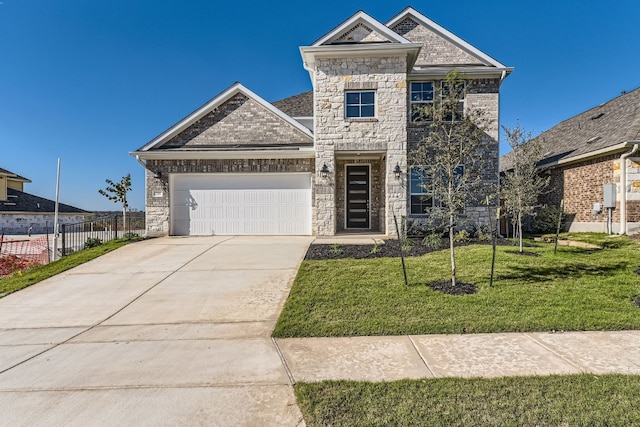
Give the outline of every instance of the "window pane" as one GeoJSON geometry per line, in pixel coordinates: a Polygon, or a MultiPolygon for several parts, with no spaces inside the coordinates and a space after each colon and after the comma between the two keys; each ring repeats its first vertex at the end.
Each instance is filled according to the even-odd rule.
{"type": "Polygon", "coordinates": [[[374,117],[374,106],[372,105],[363,105],[361,109],[361,116],[359,117],[374,117]]]}
{"type": "Polygon", "coordinates": [[[362,92],[361,95],[361,103],[364,104],[374,104],[374,92],[362,92]]]}
{"type": "Polygon", "coordinates": [[[360,93],[354,92],[349,92],[347,93],[346,94],[346,103],[349,105],[355,104],[359,104],[360,102],[360,93]]]}
{"type": "Polygon", "coordinates": [[[360,108],[357,106],[347,106],[346,113],[347,117],[360,117],[360,108]]]}

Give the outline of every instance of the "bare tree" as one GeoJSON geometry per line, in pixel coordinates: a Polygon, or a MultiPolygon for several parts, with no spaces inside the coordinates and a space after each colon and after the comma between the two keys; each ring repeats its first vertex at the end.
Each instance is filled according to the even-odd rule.
{"type": "Polygon", "coordinates": [[[505,172],[501,182],[501,194],[504,200],[504,205],[508,215],[515,219],[519,240],[519,251],[523,253],[523,221],[527,216],[535,214],[535,210],[538,206],[539,197],[549,183],[549,177],[543,177],[537,165],[543,157],[543,148],[539,140],[531,140],[531,132],[525,131],[518,122],[514,128],[502,127],[505,133],[512,152],[508,155],[510,166],[505,172]]]}
{"type": "Polygon", "coordinates": [[[109,179],[105,180],[108,185],[104,190],[100,189],[99,193],[115,203],[119,203],[122,205],[123,213],[123,227],[126,231],[126,212],[128,208],[127,192],[131,191],[131,178],[129,173],[126,176],[121,178],[121,182],[115,183],[109,179]]]}
{"type": "Polygon", "coordinates": [[[450,72],[439,87],[434,87],[433,103],[424,106],[418,114],[428,125],[428,133],[410,153],[410,162],[413,173],[421,175],[421,183],[429,200],[425,211],[430,220],[448,228],[452,286],[456,286],[456,263],[454,243],[455,231],[467,204],[480,205],[487,195],[487,184],[482,175],[490,168],[489,159],[481,155],[483,146],[491,143],[491,139],[486,133],[490,123],[481,109],[462,109],[467,90],[465,80],[458,73],[450,72]]]}

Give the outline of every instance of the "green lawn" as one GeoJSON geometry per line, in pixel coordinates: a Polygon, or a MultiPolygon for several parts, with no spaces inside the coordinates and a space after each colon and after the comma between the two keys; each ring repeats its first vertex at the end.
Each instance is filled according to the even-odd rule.
{"type": "Polygon", "coordinates": [[[0,278],[0,295],[11,293],[32,285],[55,275],[84,263],[132,242],[134,240],[113,240],[95,247],[73,253],[49,264],[32,268],[20,275],[15,274],[12,276],[0,278]]]}
{"type": "Polygon", "coordinates": [[[582,374],[563,376],[528,377],[514,377],[491,379],[472,379],[450,378],[400,381],[383,383],[373,383],[342,381],[328,381],[317,383],[298,383],[295,387],[295,394],[307,426],[448,426],[589,426],[640,426],[640,376],[582,374]]]}
{"type": "Polygon", "coordinates": [[[400,259],[384,258],[365,260],[346,259],[303,262],[273,334],[277,337],[384,335],[566,330],[609,330],[640,329],[640,309],[633,304],[634,297],[640,294],[640,277],[634,272],[640,265],[639,244],[627,238],[607,238],[601,235],[584,235],[585,240],[605,245],[605,250],[591,250],[562,246],[554,256],[553,244],[541,243],[525,249],[537,253],[539,257],[507,253],[517,248],[504,246],[498,248],[494,286],[489,288],[491,249],[490,245],[474,245],[458,248],[458,279],[476,284],[479,290],[475,295],[453,296],[431,290],[426,283],[449,278],[449,251],[445,250],[407,259],[410,287],[404,287],[400,259]]]}

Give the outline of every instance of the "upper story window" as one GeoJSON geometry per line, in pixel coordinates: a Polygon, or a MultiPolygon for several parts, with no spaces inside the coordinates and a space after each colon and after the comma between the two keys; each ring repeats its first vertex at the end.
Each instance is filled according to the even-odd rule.
{"type": "Polygon", "coordinates": [[[451,90],[457,92],[455,97],[458,101],[455,107],[455,111],[452,117],[452,114],[447,114],[443,117],[445,121],[460,121],[464,115],[464,101],[466,90],[466,85],[464,81],[452,88],[450,86],[448,83],[443,81],[441,84],[441,97],[443,102],[449,97],[451,90]]]}
{"type": "Polygon", "coordinates": [[[429,109],[432,107],[434,98],[434,86],[433,82],[412,82],[410,88],[410,96],[411,118],[411,122],[417,122],[430,120],[430,114],[429,109]]]}
{"type": "Polygon", "coordinates": [[[368,91],[349,91],[345,93],[345,114],[347,118],[371,118],[375,117],[375,91],[366,90],[368,91]]]}

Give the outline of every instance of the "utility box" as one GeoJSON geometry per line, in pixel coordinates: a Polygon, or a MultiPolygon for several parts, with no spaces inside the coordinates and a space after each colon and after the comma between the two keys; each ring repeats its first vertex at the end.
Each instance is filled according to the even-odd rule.
{"type": "Polygon", "coordinates": [[[609,184],[604,184],[604,208],[616,208],[616,199],[617,187],[615,183],[609,184]]]}

